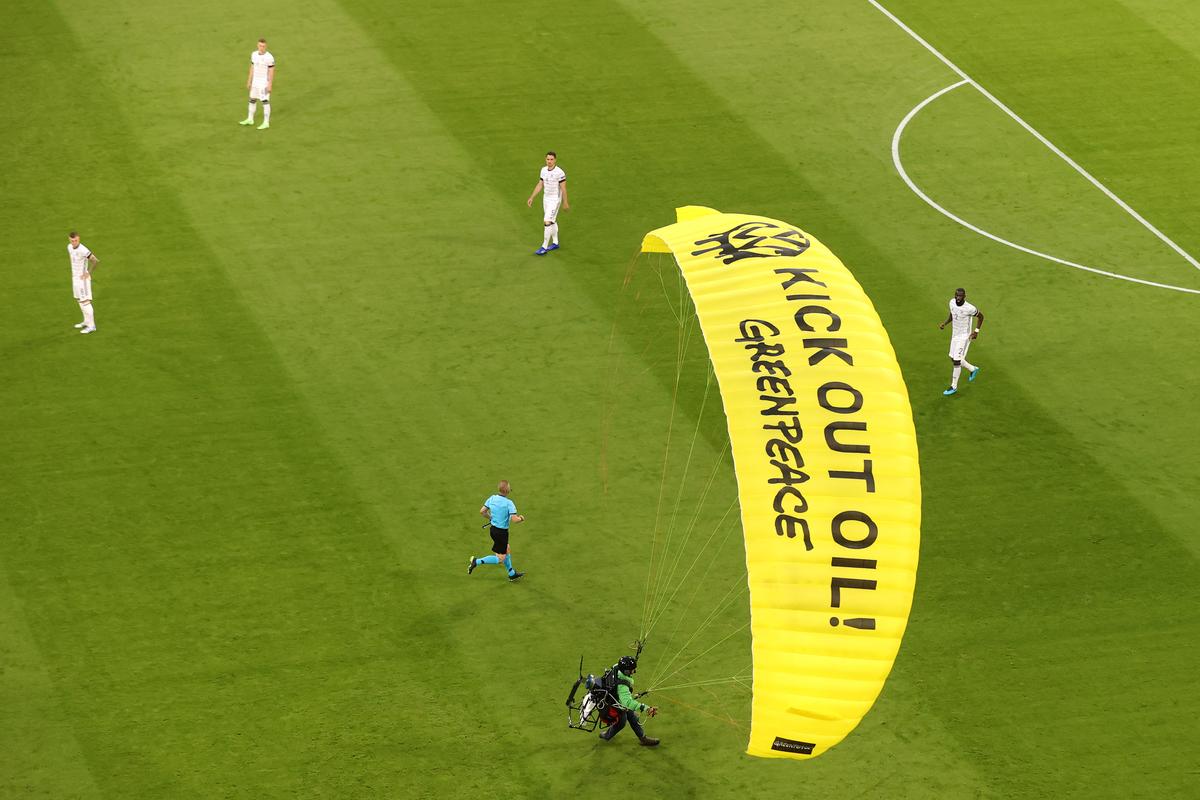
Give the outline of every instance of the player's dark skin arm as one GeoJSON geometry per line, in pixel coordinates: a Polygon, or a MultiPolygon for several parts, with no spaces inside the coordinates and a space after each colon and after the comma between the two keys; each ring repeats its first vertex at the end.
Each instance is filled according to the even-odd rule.
{"type": "Polygon", "coordinates": [[[977,309],[975,328],[972,332],[970,338],[973,340],[977,338],[978,331],[981,329],[984,321],[984,314],[977,309]]]}
{"type": "Polygon", "coordinates": [[[952,321],[952,316],[948,314],[947,319],[939,325],[939,329],[944,329],[944,327],[952,321]]]}

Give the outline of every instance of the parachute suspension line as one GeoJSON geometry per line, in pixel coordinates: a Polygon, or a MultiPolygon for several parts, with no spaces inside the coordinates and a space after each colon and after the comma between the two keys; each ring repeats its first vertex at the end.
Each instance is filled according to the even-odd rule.
{"type": "MultiPolygon", "coordinates": [[[[686,357],[698,315],[688,301],[686,281],[679,272],[677,304],[671,304],[662,268],[655,271],[677,324],[675,377],[657,505],[639,639],[643,640],[661,619],[738,502],[736,495],[681,578],[672,590],[672,582],[682,562],[686,545],[697,527],[703,508],[730,445],[728,441],[711,472],[684,533],[677,553],[671,559],[671,546],[678,532],[679,513],[714,377],[712,365],[707,365],[705,390],[695,424],[673,508],[663,537],[663,504],[666,480],[670,470],[670,449],[686,357]]],[[[749,626],[748,621],[678,667],[668,672],[689,646],[704,630],[748,590],[747,572],[732,586],[689,638],[664,666],[665,680],[671,678],[749,626]],[[739,584],[742,589],[734,593],[739,584]]],[[[719,681],[747,687],[740,675],[719,681]]],[[[690,597],[687,611],[695,603],[700,587],[690,597]]],[[[706,577],[714,562],[710,558],[704,572],[706,577]]],[[[726,532],[722,544],[737,526],[733,525],[726,532]]],[[[707,682],[697,682],[696,686],[707,686],[707,682]]],[[[672,640],[682,618],[672,632],[672,640]]],[[[724,721],[737,725],[731,718],[724,721]]]]}
{"type": "Polygon", "coordinates": [[[686,668],[707,654],[730,638],[749,628],[750,624],[749,619],[747,621],[718,641],[704,651],[690,659],[663,677],[661,680],[666,681],[686,668]]]}
{"type": "MultiPolygon", "coordinates": [[[[732,603],[740,598],[742,592],[739,592],[730,599],[729,603],[724,604],[724,608],[717,609],[693,634],[671,657],[661,671],[657,682],[666,681],[679,670],[667,672],[678,659],[686,651],[688,646],[702,630],[714,621],[718,615],[716,611],[722,611],[732,607],[732,603]]],[[[713,648],[710,648],[700,655],[702,655],[710,651],[713,648]]],[[[745,627],[750,623],[748,622],[742,627],[745,627]]]]}
{"type": "MultiPolygon", "coordinates": [[[[708,497],[723,460],[730,447],[728,440],[721,452],[698,499],[681,544],[675,547],[675,556],[671,558],[672,548],[679,529],[677,523],[683,494],[695,452],[695,447],[704,419],[704,414],[715,377],[709,364],[706,370],[706,383],[701,405],[697,416],[671,517],[666,530],[666,537],[660,549],[660,557],[655,567],[652,580],[653,592],[650,608],[648,623],[644,633],[648,634],[666,612],[670,602],[679,589],[678,584],[665,603],[663,600],[683,558],[685,548],[700,519],[704,504],[708,497]],[[667,559],[671,559],[670,569],[667,569],[667,559]]],[[[698,315],[687,315],[687,324],[685,347],[680,351],[680,371],[691,335],[691,323],[698,321],[698,315]]],[[[687,296],[681,274],[679,281],[681,312],[687,314],[687,296]]],[[[705,544],[710,542],[720,526],[720,521],[705,544]]]]}
{"type": "MultiPolygon", "coordinates": [[[[652,598],[651,576],[655,574],[655,555],[658,543],[664,495],[670,460],[670,447],[674,426],[674,421],[678,404],[679,388],[688,342],[691,332],[691,322],[697,318],[695,314],[688,315],[684,320],[684,282],[681,274],[680,279],[680,314],[675,316],[678,322],[675,373],[672,401],[668,422],[662,469],[651,546],[651,553],[644,598],[642,619],[639,626],[639,639],[644,639],[652,598]]],[[[660,560],[665,557],[665,546],[659,554],[660,560]]]]}
{"type": "Polygon", "coordinates": [[[701,707],[686,703],[673,698],[666,697],[661,698],[666,702],[683,707],[731,726],[745,732],[749,729],[748,720],[740,722],[731,717],[721,716],[710,712],[701,707]]]}
{"type": "Polygon", "coordinates": [[[647,572],[646,595],[644,599],[642,620],[640,624],[639,639],[644,639],[654,600],[657,595],[657,579],[661,568],[661,564],[666,558],[666,548],[669,541],[663,542],[660,536],[663,506],[670,463],[671,443],[678,404],[679,388],[687,339],[690,335],[690,325],[685,325],[679,329],[675,377],[671,407],[663,456],[663,460],[651,546],[651,556],[647,572]]]}
{"type": "MultiPolygon", "coordinates": [[[[661,607],[659,615],[651,620],[650,627],[647,631],[647,635],[666,614],[675,597],[683,586],[717,533],[721,531],[725,520],[738,502],[736,496],[714,527],[712,532],[697,552],[695,557],[685,573],[676,584],[674,590],[661,607]]],[[[685,619],[702,585],[702,580],[692,594],[687,607],[679,614],[679,620],[685,619]]],[[[706,577],[714,561],[710,558],[702,578],[706,577]]],[[[729,533],[737,527],[733,526],[727,530],[722,542],[728,539],[729,533]]],[[[676,626],[667,641],[671,641],[678,628],[678,620],[676,626]]],[[[668,577],[668,584],[674,573],[674,567],[668,577]]]]}
{"type": "MultiPolygon", "coordinates": [[[[727,691],[723,691],[719,694],[713,687],[701,686],[699,690],[710,697],[714,712],[724,716],[731,723],[737,724],[734,715],[727,706],[730,701],[735,699],[740,702],[748,698],[736,697],[727,691]]],[[[745,722],[748,724],[752,721],[746,718],[745,722]]],[[[752,695],[749,699],[752,701],[752,695]]]]}
{"type": "MultiPolygon", "coordinates": [[[[684,467],[670,519],[667,526],[665,542],[662,547],[662,556],[658,564],[653,583],[654,591],[650,612],[651,625],[654,613],[659,608],[661,595],[665,589],[662,578],[676,530],[676,523],[696,444],[702,426],[704,410],[709,396],[713,374],[710,368],[706,373],[706,384],[701,406],[697,416],[684,467]]],[[[715,468],[697,505],[702,504],[716,475],[715,468]]],[[[683,553],[681,548],[672,565],[671,574],[683,553]]],[[[688,528],[689,535],[692,528],[688,528]]]]}
{"type": "Polygon", "coordinates": [[[662,270],[655,264],[655,272],[662,285],[667,304],[678,324],[676,349],[677,357],[675,381],[672,396],[672,404],[668,422],[661,475],[657,501],[655,518],[651,537],[649,562],[647,571],[642,616],[639,626],[639,640],[644,639],[651,600],[651,579],[654,573],[655,560],[658,550],[658,532],[661,515],[662,503],[669,464],[670,443],[672,436],[680,375],[681,365],[678,354],[682,345],[684,327],[682,320],[672,305],[661,275],[662,270]]]}
{"type": "MultiPolygon", "coordinates": [[[[687,605],[679,614],[669,636],[664,641],[668,643],[674,642],[679,629],[705,586],[705,580],[715,563],[715,559],[708,559],[705,567],[692,592],[687,605]]],[[[722,540],[723,545],[727,542],[732,534],[739,529],[738,522],[735,517],[734,524],[728,527],[722,540]]],[[[727,510],[726,515],[738,501],[731,502],[731,508],[727,510]]],[[[748,571],[743,576],[748,578],[748,571]]]]}
{"type": "MultiPolygon", "coordinates": [[[[696,507],[682,540],[676,549],[676,553],[663,585],[663,593],[669,588],[683,558],[688,543],[699,522],[702,509],[717,475],[723,463],[726,454],[730,452],[730,444],[727,440],[725,445],[714,464],[706,484],[700,496],[696,501],[696,507]]],[[[712,532],[700,549],[688,570],[676,585],[667,600],[656,605],[658,613],[651,618],[650,628],[653,628],[666,612],[675,596],[698,560],[721,527],[730,510],[737,502],[736,495],[734,500],[714,527],[712,532]]]]}
{"type": "Polygon", "coordinates": [[[680,306],[678,310],[671,302],[669,293],[662,275],[663,270],[656,267],[655,272],[658,278],[663,291],[664,296],[667,300],[667,304],[678,324],[682,327],[683,323],[682,314],[682,302],[680,302],[680,306]]]}
{"type": "MultiPolygon", "coordinates": [[[[677,308],[679,312],[679,317],[683,319],[686,315],[685,309],[688,296],[686,281],[683,276],[681,269],[671,271],[673,275],[678,278],[676,284],[678,296],[677,308]]],[[[669,263],[677,266],[673,256],[669,263]]]]}
{"type": "Polygon", "coordinates": [[[666,691],[698,687],[736,683],[746,688],[750,688],[743,681],[750,677],[747,675],[729,676],[729,677],[661,686],[654,687],[646,691],[652,691],[656,693],[660,693],[666,691]]]}
{"type": "Polygon", "coordinates": [[[686,649],[693,640],[727,608],[732,607],[732,603],[737,601],[744,592],[748,592],[749,586],[747,581],[748,573],[747,569],[726,592],[716,606],[706,617],[692,634],[671,657],[660,670],[665,673],[686,649]],[[740,589],[734,592],[740,585],[740,589]]]}

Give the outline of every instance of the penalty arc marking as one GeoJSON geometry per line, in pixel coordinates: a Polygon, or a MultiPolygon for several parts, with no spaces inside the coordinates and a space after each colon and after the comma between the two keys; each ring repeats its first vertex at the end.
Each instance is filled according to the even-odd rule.
{"type": "Polygon", "coordinates": [[[1187,293],[1200,294],[1199,290],[1156,283],[1108,272],[1061,259],[1026,248],[988,233],[951,214],[933,202],[910,181],[900,166],[898,158],[898,140],[903,128],[915,113],[937,97],[965,83],[969,84],[1103,193],[1123,210],[1195,268],[1200,269],[1200,262],[1193,257],[1040,133],[923,38],[877,0],[866,0],[931,54],[963,80],[936,93],[914,109],[898,128],[893,140],[893,159],[909,187],[937,210],[965,227],[1002,244],[1053,262],[1123,280],[1187,293]]]}
{"type": "Polygon", "coordinates": [[[915,106],[902,120],[895,130],[892,140],[892,157],[894,165],[901,178],[912,191],[933,209],[962,226],[988,239],[1033,256],[1063,265],[1112,278],[1169,290],[1200,295],[1200,290],[1155,282],[1100,269],[1057,257],[1016,243],[989,232],[971,223],[943,207],[917,186],[905,169],[901,159],[900,148],[901,139],[908,124],[928,105],[957,88],[969,84],[978,88],[970,79],[965,78],[934,93],[915,106]]]}

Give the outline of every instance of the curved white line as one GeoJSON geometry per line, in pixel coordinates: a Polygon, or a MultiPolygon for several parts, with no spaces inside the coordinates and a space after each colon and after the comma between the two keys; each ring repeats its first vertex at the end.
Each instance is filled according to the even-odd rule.
{"type": "Polygon", "coordinates": [[[1194,267],[1200,270],[1200,263],[1177,244],[1111,191],[1097,179],[1002,102],[931,45],[911,28],[875,0],[868,1],[911,37],[958,75],[969,83],[985,97],[1037,139],[1125,211],[1194,267]]]}
{"type": "Polygon", "coordinates": [[[906,127],[919,112],[935,100],[955,89],[967,84],[979,88],[971,79],[965,78],[932,94],[913,108],[903,119],[895,130],[892,140],[892,156],[894,164],[900,176],[912,191],[935,210],[964,227],[984,237],[1027,254],[1074,268],[1113,278],[1170,290],[1200,295],[1200,290],[1154,282],[1099,269],[1056,257],[1018,244],[995,235],[970,223],[946,209],[931,198],[914,183],[903,166],[900,155],[900,141],[906,127]]]}

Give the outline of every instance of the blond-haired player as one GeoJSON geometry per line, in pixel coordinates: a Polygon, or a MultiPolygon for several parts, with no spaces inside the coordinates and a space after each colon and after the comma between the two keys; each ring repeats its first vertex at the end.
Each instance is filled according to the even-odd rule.
{"type": "Polygon", "coordinates": [[[92,296],[92,273],[100,260],[80,241],[79,234],[72,230],[69,234],[68,254],[70,261],[72,273],[73,294],[80,307],[84,321],[73,325],[82,334],[89,334],[96,331],[95,317],[92,296]]]}
{"type": "Polygon", "coordinates": [[[492,555],[480,558],[470,557],[468,574],[472,573],[480,564],[503,565],[508,573],[508,579],[515,582],[524,575],[513,567],[509,542],[509,524],[523,522],[525,517],[517,513],[516,506],[508,496],[512,490],[509,481],[501,480],[498,485],[497,492],[486,499],[479,511],[482,517],[490,520],[490,532],[492,540],[492,555]]]}
{"type": "Polygon", "coordinates": [[[256,51],[251,53],[247,85],[249,92],[248,117],[239,124],[247,126],[254,124],[257,103],[261,100],[263,107],[263,122],[257,129],[262,130],[270,128],[270,98],[275,72],[275,58],[267,49],[266,38],[259,38],[256,51]]]}

